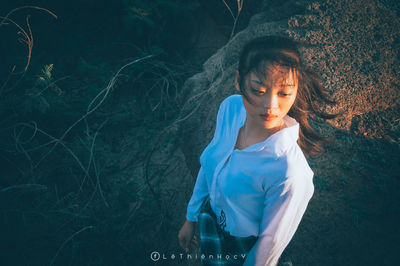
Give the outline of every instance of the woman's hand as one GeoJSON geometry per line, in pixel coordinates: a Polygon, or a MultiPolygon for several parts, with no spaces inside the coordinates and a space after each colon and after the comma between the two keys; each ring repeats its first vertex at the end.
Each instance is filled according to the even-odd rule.
{"type": "Polygon", "coordinates": [[[195,235],[194,236],[195,228],[195,222],[193,222],[186,220],[184,224],[180,230],[178,234],[179,243],[182,248],[187,252],[194,249],[198,247],[198,242],[195,235]]]}

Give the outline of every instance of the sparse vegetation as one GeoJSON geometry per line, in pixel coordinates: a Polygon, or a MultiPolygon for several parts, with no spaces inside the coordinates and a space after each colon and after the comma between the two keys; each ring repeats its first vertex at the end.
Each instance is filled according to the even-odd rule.
{"type": "MultiPolygon", "coordinates": [[[[76,63],[76,69],[68,69],[59,60],[39,65],[39,60],[48,61],[48,54],[39,48],[37,54],[32,50],[35,28],[26,14],[26,31],[17,22],[19,12],[31,9],[43,10],[55,17],[55,13],[47,9],[36,7],[16,8],[1,18],[1,27],[16,26],[28,48],[28,55],[17,54],[13,57],[8,57],[6,63],[17,62],[2,81],[0,105],[1,119],[0,159],[2,167],[2,177],[0,183],[0,207],[2,243],[10,248],[0,256],[1,265],[15,265],[28,263],[58,265],[68,263],[75,265],[128,265],[141,264],[147,257],[143,250],[160,234],[162,222],[167,211],[159,205],[158,192],[153,188],[168,172],[165,165],[157,165],[151,158],[161,134],[177,117],[181,108],[180,89],[184,80],[195,72],[195,68],[181,59],[169,60],[167,53],[175,53],[172,42],[166,45],[165,40],[157,40],[149,50],[145,47],[140,48],[132,59],[122,58],[120,62],[112,63],[104,57],[102,62],[82,53],[76,63]],[[23,71],[18,71],[21,64],[23,71]],[[153,232],[153,239],[148,232],[153,232]]],[[[174,2],[156,1],[151,3],[145,12],[141,1],[126,1],[127,15],[125,25],[131,25],[126,30],[140,34],[134,38],[148,38],[160,33],[160,24],[166,33],[176,30],[177,24],[166,25],[172,12],[189,14],[195,3],[180,5],[179,1],[174,2]]],[[[40,47],[41,43],[37,40],[34,47],[40,47]]],[[[9,34],[1,38],[13,38],[9,34]]]]}

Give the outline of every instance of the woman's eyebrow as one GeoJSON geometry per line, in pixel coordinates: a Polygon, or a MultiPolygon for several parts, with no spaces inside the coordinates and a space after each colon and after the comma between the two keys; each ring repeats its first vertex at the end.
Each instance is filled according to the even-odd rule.
{"type": "MultiPolygon", "coordinates": [[[[294,84],[287,83],[289,84],[287,84],[283,82],[280,86],[283,87],[293,87],[297,86],[294,84]]],[[[268,86],[266,85],[260,81],[258,80],[250,80],[260,85],[264,85],[266,87],[268,86]]]]}
{"type": "Polygon", "coordinates": [[[265,84],[258,80],[251,80],[254,82],[260,85],[262,85],[267,86],[265,84]]]}

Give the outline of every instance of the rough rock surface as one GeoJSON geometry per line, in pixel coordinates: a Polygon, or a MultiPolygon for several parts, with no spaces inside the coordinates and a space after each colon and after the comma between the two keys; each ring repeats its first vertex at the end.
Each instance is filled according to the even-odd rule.
{"type": "MultiPolygon", "coordinates": [[[[346,1],[284,1],[264,0],[261,10],[252,17],[247,28],[239,33],[204,63],[202,72],[187,80],[183,88],[185,104],[177,130],[172,131],[180,140],[177,151],[169,157],[170,163],[178,159],[182,163],[174,178],[165,180],[167,186],[175,186],[177,192],[183,190],[184,202],[176,201],[176,208],[170,236],[176,238],[176,234],[185,219],[186,205],[189,200],[199,167],[199,156],[213,136],[216,115],[219,105],[224,98],[234,93],[234,74],[241,48],[249,40],[262,35],[284,35],[308,43],[301,51],[309,67],[320,73],[324,85],[339,104],[330,111],[343,110],[345,114],[332,121],[313,121],[313,125],[322,133],[334,138],[334,144],[328,147],[325,153],[308,159],[314,172],[315,194],[294,238],[281,257],[280,265],[388,265],[394,262],[399,248],[399,229],[397,223],[400,212],[398,204],[400,197],[399,189],[400,99],[399,61],[400,57],[400,22],[395,1],[352,0],[346,1]]],[[[171,252],[179,250],[176,239],[168,247],[171,252]]]]}
{"type": "MultiPolygon", "coordinates": [[[[188,124],[206,120],[206,125],[201,126],[195,136],[192,132],[184,133],[193,139],[192,143],[201,143],[199,149],[193,153],[198,154],[209,141],[212,136],[211,130],[214,126],[216,111],[220,102],[228,95],[235,93],[233,83],[234,75],[240,50],[244,43],[251,39],[259,36],[276,34],[288,36],[309,43],[308,47],[302,49],[303,57],[310,67],[320,73],[323,79],[323,84],[335,98],[338,102],[337,108],[345,111],[344,116],[329,122],[337,128],[349,130],[352,125],[352,120],[376,112],[382,112],[389,108],[397,108],[400,101],[399,60],[400,34],[400,22],[394,13],[378,2],[372,1],[332,1],[307,3],[307,1],[289,1],[281,5],[265,1],[264,7],[266,10],[254,16],[247,29],[237,34],[233,40],[223,47],[203,64],[204,72],[193,77],[186,85],[193,95],[207,91],[203,98],[209,98],[202,103],[198,113],[185,124],[184,128],[192,128],[188,124]],[[202,131],[204,127],[208,133],[205,139],[202,131]],[[193,86],[193,82],[203,84],[200,86],[193,86]]],[[[199,101],[194,101],[188,104],[187,108],[191,110],[199,101]]],[[[354,129],[361,134],[371,129],[354,129]]],[[[378,130],[376,137],[384,136],[384,131],[378,130]]]]}

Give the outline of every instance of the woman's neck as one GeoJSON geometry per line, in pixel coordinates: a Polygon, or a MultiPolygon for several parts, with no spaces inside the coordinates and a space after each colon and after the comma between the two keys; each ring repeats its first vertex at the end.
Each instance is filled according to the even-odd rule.
{"type": "Polygon", "coordinates": [[[265,139],[284,128],[285,126],[283,119],[275,126],[270,128],[263,127],[258,123],[254,123],[256,122],[251,119],[247,119],[247,117],[245,123],[243,127],[243,132],[246,137],[246,138],[257,139],[265,139]]]}
{"type": "Polygon", "coordinates": [[[265,128],[251,122],[251,120],[247,119],[246,118],[245,124],[240,128],[237,141],[235,147],[236,148],[240,149],[244,149],[251,145],[265,140],[270,136],[285,127],[284,121],[282,120],[280,125],[276,127],[270,128],[265,128]]]}

